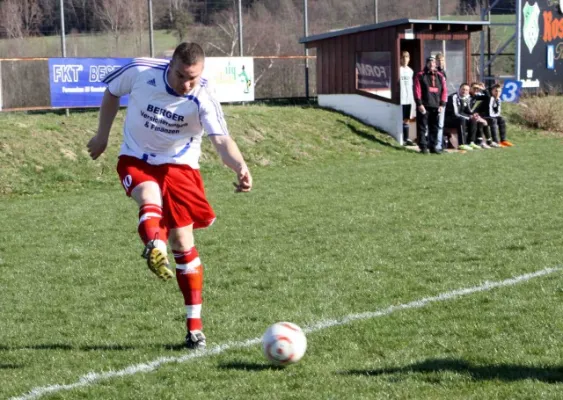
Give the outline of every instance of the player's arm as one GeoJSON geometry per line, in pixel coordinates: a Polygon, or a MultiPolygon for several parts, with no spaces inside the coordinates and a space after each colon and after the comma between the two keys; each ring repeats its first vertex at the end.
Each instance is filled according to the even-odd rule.
{"type": "Polygon", "coordinates": [[[447,82],[444,74],[438,73],[438,75],[440,79],[442,87],[442,91],[440,101],[440,106],[445,107],[446,104],[448,99],[448,95],[447,82]]]}
{"type": "Polygon", "coordinates": [[[221,105],[209,88],[205,87],[206,96],[202,96],[200,107],[200,120],[204,129],[207,133],[216,150],[220,156],[224,164],[236,173],[238,182],[234,184],[237,192],[247,192],[251,190],[252,186],[252,177],[241,153],[237,145],[230,136],[227,127],[221,105]]]}
{"type": "Polygon", "coordinates": [[[102,82],[108,85],[103,97],[100,109],[98,128],[96,135],[90,140],[87,146],[91,157],[95,160],[106,150],[112,124],[119,109],[120,103],[120,97],[131,93],[135,81],[141,72],[147,69],[152,68],[165,69],[166,61],[161,61],[139,58],[106,75],[102,82]]]}
{"type": "Polygon", "coordinates": [[[422,86],[420,81],[422,78],[422,74],[418,72],[415,76],[414,83],[413,81],[414,87],[413,93],[414,95],[414,100],[418,110],[423,114],[426,112],[425,108],[422,103],[422,86]]]}
{"type": "Polygon", "coordinates": [[[447,84],[446,82],[445,75],[442,75],[444,74],[437,72],[438,76],[441,82],[442,87],[442,91],[440,101],[439,112],[441,113],[446,105],[448,98],[447,84]]]}
{"type": "Polygon", "coordinates": [[[98,127],[96,135],[89,140],[87,147],[90,155],[93,160],[96,160],[106,149],[112,125],[118,111],[120,103],[119,97],[113,95],[107,88],[103,97],[99,115],[98,127]]]}
{"type": "Polygon", "coordinates": [[[495,111],[495,101],[496,99],[492,96],[489,97],[489,102],[488,115],[491,117],[496,117],[500,116],[500,114],[497,109],[497,111],[495,111]]]}
{"type": "Polygon", "coordinates": [[[237,174],[238,184],[235,184],[237,192],[249,192],[252,187],[252,177],[241,153],[237,145],[231,137],[227,135],[210,135],[210,139],[225,165],[227,166],[237,174]]]}

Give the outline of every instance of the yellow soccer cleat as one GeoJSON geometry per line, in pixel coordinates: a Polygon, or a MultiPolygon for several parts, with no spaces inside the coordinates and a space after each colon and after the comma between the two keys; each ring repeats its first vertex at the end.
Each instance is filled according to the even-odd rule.
{"type": "Polygon", "coordinates": [[[159,249],[155,246],[154,241],[148,242],[142,255],[142,257],[147,259],[147,264],[149,269],[162,280],[168,280],[174,276],[173,272],[169,269],[170,264],[166,255],[159,249]]]}

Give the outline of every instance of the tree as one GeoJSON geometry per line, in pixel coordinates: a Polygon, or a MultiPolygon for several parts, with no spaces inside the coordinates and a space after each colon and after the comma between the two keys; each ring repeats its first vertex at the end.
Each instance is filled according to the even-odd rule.
{"type": "Polygon", "coordinates": [[[4,0],[0,5],[0,20],[8,38],[19,38],[39,34],[40,32],[43,14],[40,4],[40,0],[4,0]]]}
{"type": "Polygon", "coordinates": [[[208,41],[207,44],[219,52],[223,56],[234,56],[238,41],[238,25],[236,16],[233,8],[216,14],[213,19],[214,24],[220,33],[217,39],[213,41],[208,41]]]}
{"type": "Polygon", "coordinates": [[[5,33],[8,38],[23,38],[23,23],[21,19],[13,16],[19,16],[21,12],[21,3],[17,0],[6,0],[0,4],[0,25],[5,29],[5,33]]]}
{"type": "Polygon", "coordinates": [[[119,48],[119,40],[122,32],[131,30],[132,26],[132,22],[128,10],[132,9],[136,9],[135,4],[138,0],[122,0],[118,1],[112,0],[97,0],[94,4],[94,14],[102,29],[103,30],[110,33],[114,37],[116,50],[117,52],[119,48]]]}
{"type": "Polygon", "coordinates": [[[128,28],[126,28],[132,32],[136,50],[134,54],[141,54],[146,53],[146,47],[143,43],[143,40],[146,36],[146,32],[148,29],[148,17],[147,0],[128,0],[129,5],[124,12],[124,18],[127,23],[128,28]]]}
{"type": "Polygon", "coordinates": [[[22,21],[22,26],[23,34],[27,36],[39,34],[43,16],[43,11],[40,5],[40,0],[20,0],[21,8],[20,14],[22,21]]]}
{"type": "Polygon", "coordinates": [[[173,30],[176,37],[178,38],[179,42],[183,42],[187,36],[189,28],[194,22],[194,18],[188,10],[184,9],[176,9],[173,14],[173,30]]]}
{"type": "Polygon", "coordinates": [[[79,31],[90,31],[92,27],[94,18],[93,11],[91,6],[92,0],[65,0],[64,6],[65,8],[65,23],[71,31],[73,28],[79,31]]]}

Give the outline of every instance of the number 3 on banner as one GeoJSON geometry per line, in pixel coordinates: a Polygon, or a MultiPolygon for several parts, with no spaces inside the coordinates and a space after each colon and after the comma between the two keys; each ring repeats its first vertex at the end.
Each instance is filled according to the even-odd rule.
{"type": "Polygon", "coordinates": [[[512,80],[506,80],[504,83],[501,94],[501,100],[505,102],[513,102],[515,103],[519,101],[522,85],[522,81],[512,80]]]}

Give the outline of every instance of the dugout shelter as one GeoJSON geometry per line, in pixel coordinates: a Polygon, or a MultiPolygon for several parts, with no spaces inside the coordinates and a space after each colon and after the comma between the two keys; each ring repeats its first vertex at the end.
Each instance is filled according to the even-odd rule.
{"type": "Polygon", "coordinates": [[[318,102],[320,106],[338,110],[361,120],[386,132],[402,144],[402,109],[400,105],[399,78],[400,57],[402,51],[408,51],[411,57],[410,66],[415,74],[424,67],[426,57],[440,52],[445,55],[448,81],[448,92],[456,91],[461,82],[471,82],[471,34],[482,30],[490,22],[486,21],[460,21],[400,19],[380,23],[360,26],[304,37],[299,41],[309,49],[316,48],[316,81],[318,102]]]}

